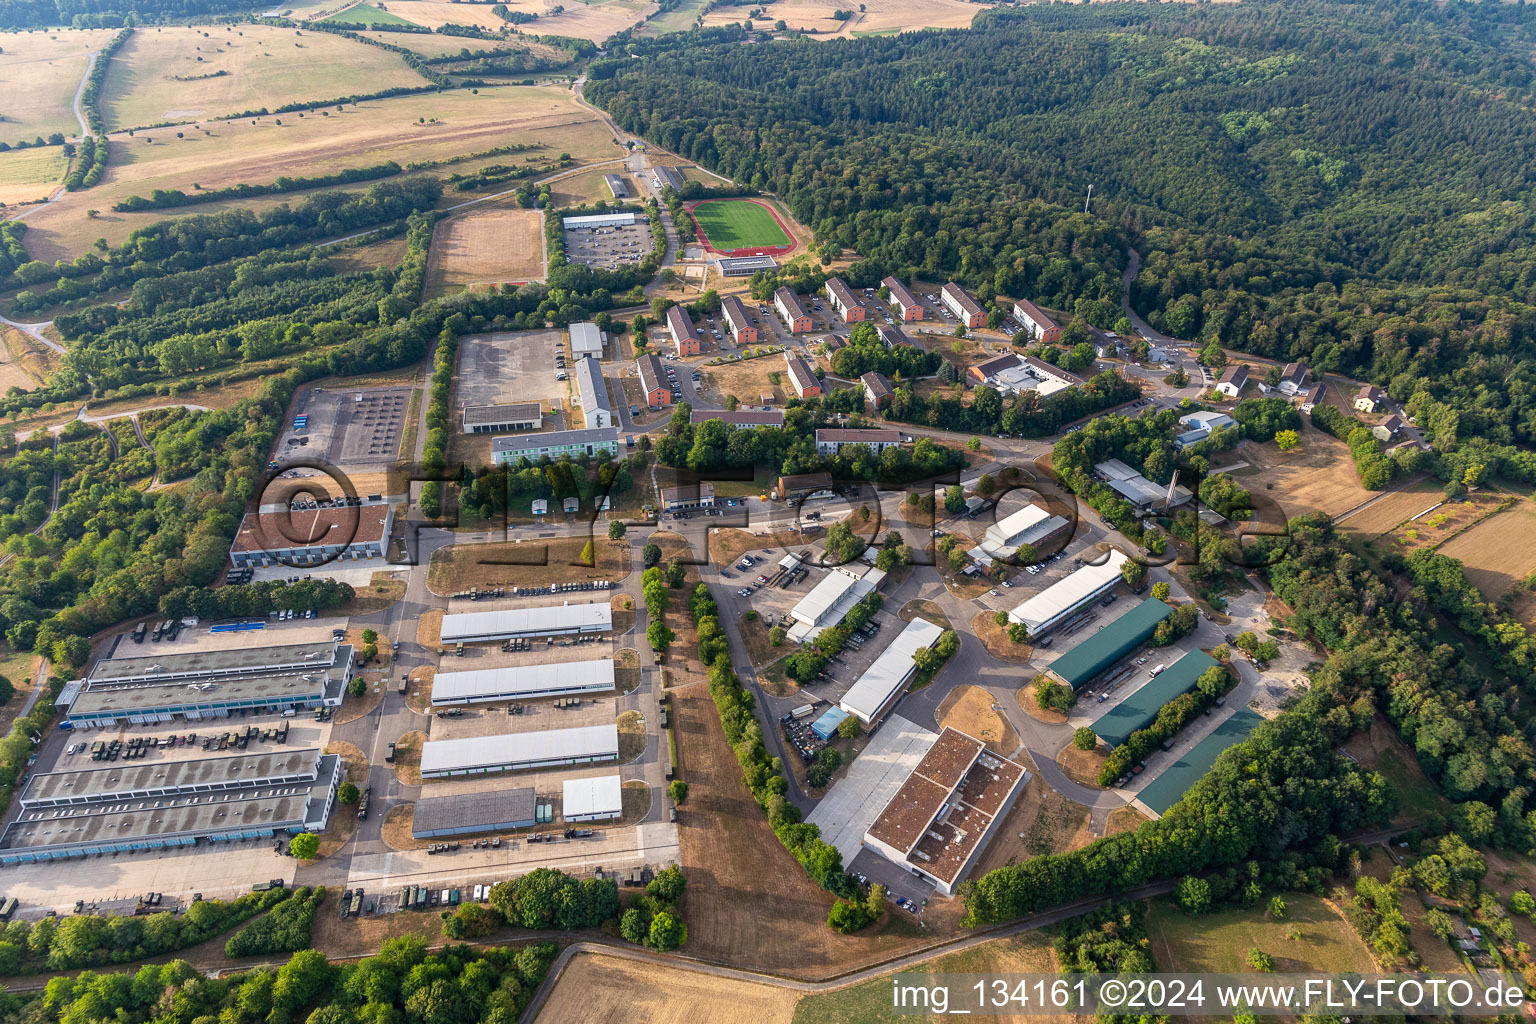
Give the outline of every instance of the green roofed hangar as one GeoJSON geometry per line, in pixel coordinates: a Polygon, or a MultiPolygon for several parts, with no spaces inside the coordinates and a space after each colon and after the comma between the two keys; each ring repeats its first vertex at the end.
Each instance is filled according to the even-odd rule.
{"type": "Polygon", "coordinates": [[[1135,732],[1152,724],[1163,707],[1169,702],[1193,690],[1200,676],[1209,668],[1219,666],[1218,662],[1201,650],[1192,650],[1127,697],[1093,724],[1093,731],[1112,748],[1121,745],[1135,732]]]}
{"type": "Polygon", "coordinates": [[[1239,710],[1222,723],[1194,747],[1164,769],[1139,792],[1137,800],[1152,812],[1160,816],[1181,799],[1189,789],[1209,771],[1219,756],[1228,749],[1245,741],[1256,727],[1264,721],[1263,716],[1247,708],[1239,710]]]}
{"type": "Polygon", "coordinates": [[[1172,608],[1156,598],[1148,598],[1056,659],[1046,670],[1058,677],[1075,691],[1104,672],[1151,637],[1158,625],[1172,614],[1172,608]]]}

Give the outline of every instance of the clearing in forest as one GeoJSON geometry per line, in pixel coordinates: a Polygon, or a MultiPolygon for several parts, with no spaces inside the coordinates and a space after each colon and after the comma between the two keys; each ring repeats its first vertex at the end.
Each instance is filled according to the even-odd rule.
{"type": "Polygon", "coordinates": [[[430,298],[482,283],[526,283],[544,278],[543,217],[539,210],[510,208],[480,210],[447,219],[436,226],[426,293],[430,298]]]}
{"type": "Polygon", "coordinates": [[[1274,957],[1276,972],[1370,972],[1378,969],[1372,956],[1353,929],[1326,901],[1307,894],[1288,892],[1282,895],[1286,906],[1281,920],[1270,918],[1265,907],[1222,909],[1196,917],[1187,916],[1171,899],[1155,899],[1148,914],[1147,929],[1157,967],[1164,972],[1246,973],[1248,950],[1256,948],[1274,957]]]}

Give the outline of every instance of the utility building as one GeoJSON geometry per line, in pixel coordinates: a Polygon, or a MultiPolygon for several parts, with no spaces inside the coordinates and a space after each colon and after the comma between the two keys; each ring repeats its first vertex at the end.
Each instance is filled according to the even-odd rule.
{"type": "Polygon", "coordinates": [[[567,823],[613,820],[622,816],[622,779],[618,774],[597,777],[568,779],[563,782],[562,803],[562,816],[567,823]]]}
{"type": "Polygon", "coordinates": [[[431,701],[434,708],[469,704],[612,692],[615,688],[615,667],[612,659],[590,661],[521,665],[457,672],[438,672],[433,679],[431,701]]]}
{"type": "Polygon", "coordinates": [[[607,632],[612,629],[611,605],[605,601],[600,603],[505,609],[444,615],[442,629],[443,644],[495,641],[520,637],[549,636],[607,632]]]}
{"type": "Polygon", "coordinates": [[[463,411],[462,421],[464,433],[504,433],[510,431],[528,431],[542,429],[542,415],[539,402],[474,406],[466,406],[463,411]]]}
{"type": "Polygon", "coordinates": [[[447,740],[429,740],[424,744],[421,756],[420,773],[423,779],[488,774],[618,760],[618,732],[615,724],[564,729],[481,736],[447,740]]]}

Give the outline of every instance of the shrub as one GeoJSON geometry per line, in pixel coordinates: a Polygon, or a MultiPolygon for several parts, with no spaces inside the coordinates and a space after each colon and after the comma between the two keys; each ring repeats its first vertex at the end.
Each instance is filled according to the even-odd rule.
{"type": "Polygon", "coordinates": [[[309,948],[314,915],[326,894],[324,887],[297,889],[290,899],[278,904],[266,915],[255,920],[227,940],[224,953],[231,958],[254,955],[297,951],[309,948]]]}

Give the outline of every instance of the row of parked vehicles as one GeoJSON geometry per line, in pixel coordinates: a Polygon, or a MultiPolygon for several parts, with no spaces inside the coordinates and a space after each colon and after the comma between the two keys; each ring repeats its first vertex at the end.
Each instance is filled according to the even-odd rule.
{"type": "Polygon", "coordinates": [[[504,597],[505,593],[505,587],[495,587],[497,588],[473,589],[460,592],[451,595],[456,599],[466,599],[474,601],[504,597]]]}

